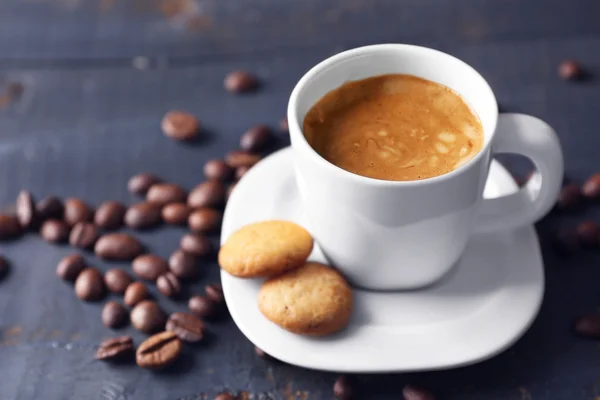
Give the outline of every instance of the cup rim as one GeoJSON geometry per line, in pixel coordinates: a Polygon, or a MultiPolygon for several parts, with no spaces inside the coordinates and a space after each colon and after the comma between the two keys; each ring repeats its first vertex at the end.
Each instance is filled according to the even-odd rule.
{"type": "Polygon", "coordinates": [[[368,45],[347,50],[336,54],[318,63],[305,73],[295,86],[288,101],[287,117],[289,125],[289,134],[294,137],[292,143],[292,148],[298,147],[308,152],[310,158],[322,166],[330,170],[338,176],[354,180],[359,183],[381,186],[418,186],[442,182],[455,177],[470,169],[480,161],[487,153],[495,136],[499,111],[495,96],[490,86],[480,73],[467,63],[456,57],[438,50],[421,46],[396,43],[386,43],[384,44],[368,45]],[[397,181],[372,178],[356,174],[346,170],[328,161],[315,151],[305,138],[298,118],[297,109],[298,98],[307,83],[324,70],[332,67],[339,62],[351,58],[363,56],[366,52],[387,51],[395,51],[398,50],[407,50],[435,54],[455,60],[481,80],[482,88],[493,102],[492,106],[494,109],[491,123],[492,131],[479,152],[470,160],[456,169],[444,174],[418,180],[397,181]]]}

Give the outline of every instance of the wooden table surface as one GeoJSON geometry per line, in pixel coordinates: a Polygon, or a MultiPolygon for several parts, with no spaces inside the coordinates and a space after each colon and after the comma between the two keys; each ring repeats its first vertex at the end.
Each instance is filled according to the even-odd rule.
{"type": "MultiPolygon", "coordinates": [[[[3,0],[0,4],[0,204],[8,208],[22,187],[38,195],[78,196],[95,205],[106,199],[135,202],[125,189],[129,176],[147,170],[190,188],[202,180],[202,163],[236,147],[241,133],[256,122],[276,125],[285,112],[288,96],[297,79],[315,63],[340,50],[370,43],[401,42],[425,45],[455,54],[481,71],[493,87],[503,110],[530,113],[546,120],[557,129],[564,147],[567,177],[579,183],[598,169],[600,96],[600,54],[600,2],[596,0],[325,0],[3,0]],[[208,136],[198,144],[187,146],[165,139],[158,126],[163,113],[173,108],[189,110],[200,118],[208,136]],[[256,94],[234,97],[221,88],[226,73],[239,67],[257,72],[264,84],[256,94]],[[582,82],[565,82],[556,77],[557,64],[566,57],[580,60],[593,77],[582,82]]],[[[0,283],[0,399],[71,399],[144,400],[209,399],[222,390],[243,391],[256,399],[330,399],[335,374],[311,371],[257,358],[252,347],[229,318],[210,324],[211,337],[203,345],[190,347],[174,369],[154,374],[130,364],[114,366],[93,360],[94,348],[101,339],[115,335],[100,322],[101,303],[84,304],[76,299],[71,287],[55,277],[55,265],[71,248],[45,244],[36,234],[1,246],[0,250],[13,263],[10,275],[0,283]]],[[[412,374],[361,375],[355,377],[360,399],[401,399],[401,389],[407,382],[427,386],[441,399],[532,400],[600,399],[600,345],[573,337],[570,330],[573,318],[583,312],[597,310],[600,305],[600,256],[591,250],[567,259],[558,258],[544,245],[547,288],[540,315],[525,336],[509,350],[483,363],[453,370],[412,374]]],[[[176,248],[183,229],[162,228],[139,235],[152,251],[166,257],[176,248]]],[[[537,225],[543,243],[557,226],[571,226],[585,217],[581,214],[551,216],[537,225]]],[[[205,283],[218,281],[218,266],[206,262],[204,277],[190,288],[199,293],[205,283]]],[[[185,303],[161,299],[161,304],[167,311],[185,310],[185,303]]],[[[521,160],[505,159],[509,166],[523,174],[528,166],[521,160]]],[[[88,253],[88,261],[104,270],[115,265],[101,262],[88,253]]],[[[118,331],[140,340],[144,337],[129,327],[118,331]]],[[[584,216],[598,219],[600,213],[590,206],[584,216]]]]}

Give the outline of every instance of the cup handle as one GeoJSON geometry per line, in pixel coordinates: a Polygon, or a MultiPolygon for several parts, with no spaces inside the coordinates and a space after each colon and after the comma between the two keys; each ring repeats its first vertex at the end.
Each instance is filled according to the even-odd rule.
{"type": "Polygon", "coordinates": [[[492,199],[483,199],[475,223],[475,232],[486,232],[512,229],[531,224],[544,216],[553,206],[559,193],[562,184],[564,168],[561,147],[555,131],[545,122],[532,116],[521,114],[501,114],[498,121],[496,134],[492,147],[492,156],[496,153],[511,153],[520,154],[531,159],[537,170],[532,176],[524,187],[512,194],[492,199]]]}

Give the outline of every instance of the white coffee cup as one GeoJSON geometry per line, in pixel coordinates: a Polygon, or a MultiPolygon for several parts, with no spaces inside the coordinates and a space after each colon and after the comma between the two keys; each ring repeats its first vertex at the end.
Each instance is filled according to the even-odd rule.
{"type": "Polygon", "coordinates": [[[546,214],[554,204],[563,179],[563,158],[558,138],[550,126],[537,118],[521,114],[499,114],[496,99],[488,84],[479,73],[461,60],[436,50],[404,44],[381,44],[352,49],[333,56],[315,66],[303,76],[292,92],[288,107],[288,118],[297,184],[303,201],[309,229],[332,265],[336,267],[356,286],[374,290],[413,289],[434,283],[450,270],[464,251],[470,235],[476,232],[512,229],[531,224],[546,214]],[[450,173],[419,181],[385,181],[360,176],[344,170],[326,161],[308,144],[302,132],[302,123],[307,112],[322,96],[346,82],[391,73],[410,74],[445,85],[459,93],[479,115],[484,129],[484,144],[482,150],[471,160],[450,173]],[[537,172],[527,185],[514,194],[494,199],[483,199],[482,195],[492,157],[497,153],[513,153],[525,155],[536,165],[537,172]]]}

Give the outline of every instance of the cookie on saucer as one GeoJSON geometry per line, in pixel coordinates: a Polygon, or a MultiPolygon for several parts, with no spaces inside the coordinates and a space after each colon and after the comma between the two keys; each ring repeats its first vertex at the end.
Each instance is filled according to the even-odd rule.
{"type": "Polygon", "coordinates": [[[338,272],[328,266],[318,263],[310,262],[301,267],[270,279],[263,284],[259,292],[258,301],[259,309],[266,318],[283,328],[291,332],[302,335],[321,336],[334,333],[342,329],[347,325],[350,318],[353,306],[353,298],[350,286],[338,272]]]}
{"type": "Polygon", "coordinates": [[[270,277],[299,267],[305,263],[313,248],[313,240],[310,234],[302,227],[292,222],[280,220],[270,220],[247,225],[238,230],[231,235],[220,249],[218,258],[220,267],[233,276],[245,278],[270,277]]]}

